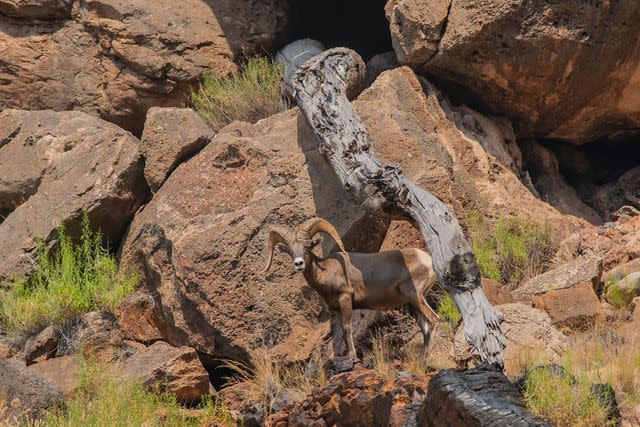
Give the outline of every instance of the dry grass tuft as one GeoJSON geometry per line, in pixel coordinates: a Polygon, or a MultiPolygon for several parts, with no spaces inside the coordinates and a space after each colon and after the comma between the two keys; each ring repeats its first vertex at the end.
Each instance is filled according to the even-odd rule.
{"type": "Polygon", "coordinates": [[[221,77],[207,73],[197,89],[191,91],[190,97],[193,107],[215,131],[236,120],[254,123],[279,112],[285,111],[292,107],[281,91],[281,72],[279,66],[268,58],[255,57],[247,59],[236,74],[228,77],[221,77]]]}
{"type": "Polygon", "coordinates": [[[303,399],[311,392],[314,387],[321,387],[327,384],[326,373],[322,364],[318,364],[319,368],[312,376],[306,375],[303,365],[298,364],[284,366],[274,361],[268,351],[263,349],[257,349],[250,353],[250,363],[235,361],[227,361],[223,366],[235,372],[237,376],[228,380],[233,383],[245,383],[248,387],[248,393],[247,400],[252,402],[257,415],[264,417],[272,413],[276,403],[283,395],[287,394],[297,400],[303,399]]]}

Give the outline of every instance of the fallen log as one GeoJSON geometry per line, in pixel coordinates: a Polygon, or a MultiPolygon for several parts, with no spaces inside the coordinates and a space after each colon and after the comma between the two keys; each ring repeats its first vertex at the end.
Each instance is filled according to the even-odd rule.
{"type": "Polygon", "coordinates": [[[443,370],[430,379],[428,390],[425,400],[421,404],[416,413],[417,425],[432,425],[456,427],[477,426],[513,426],[550,427],[546,421],[535,419],[525,407],[522,397],[516,386],[509,382],[505,375],[493,367],[484,364],[475,368],[463,371],[443,370]]]}
{"type": "Polygon", "coordinates": [[[296,101],[318,139],[320,152],[332,167],[345,188],[357,202],[373,212],[409,221],[421,231],[433,260],[433,267],[442,287],[449,292],[463,316],[466,340],[477,349],[482,360],[501,367],[504,363],[503,354],[505,340],[499,328],[499,315],[488,302],[480,284],[480,272],[469,245],[456,218],[440,200],[404,177],[400,167],[382,164],[375,154],[370,136],[349,101],[346,92],[349,82],[354,80],[353,76],[364,72],[364,63],[358,54],[350,49],[334,48],[317,55],[306,62],[293,74],[291,81],[296,101]]]}

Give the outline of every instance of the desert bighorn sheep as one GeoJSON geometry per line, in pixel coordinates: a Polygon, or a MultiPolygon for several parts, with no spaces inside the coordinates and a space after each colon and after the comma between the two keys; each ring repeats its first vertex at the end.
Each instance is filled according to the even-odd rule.
{"type": "Polygon", "coordinates": [[[349,356],[355,357],[356,353],[353,341],[351,326],[353,309],[386,310],[408,305],[416,317],[424,338],[423,353],[427,352],[430,342],[430,331],[434,329],[437,323],[438,317],[425,301],[424,294],[436,283],[436,276],[432,268],[431,256],[418,249],[401,249],[368,254],[362,253],[347,253],[337,231],[332,224],[321,218],[311,218],[304,223],[296,234],[286,227],[274,226],[270,229],[267,240],[268,260],[263,273],[267,272],[271,266],[275,244],[281,243],[285,245],[285,251],[292,257],[295,271],[303,271],[305,280],[323,299],[329,307],[339,312],[349,356]],[[313,239],[315,235],[322,232],[327,234],[335,240],[341,251],[324,258],[317,257],[311,250],[320,243],[320,239],[313,239]]]}

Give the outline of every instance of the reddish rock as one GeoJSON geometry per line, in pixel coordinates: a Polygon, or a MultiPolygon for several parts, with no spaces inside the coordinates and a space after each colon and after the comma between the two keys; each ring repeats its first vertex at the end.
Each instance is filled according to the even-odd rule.
{"type": "Polygon", "coordinates": [[[151,342],[166,339],[167,335],[165,328],[165,324],[154,300],[152,296],[142,291],[137,291],[125,297],[122,302],[114,311],[119,328],[124,338],[134,339],[145,342],[151,342]]]}
{"type": "Polygon", "coordinates": [[[210,142],[215,133],[200,117],[194,110],[185,108],[161,108],[155,107],[148,110],[143,133],[141,139],[141,151],[145,159],[145,177],[152,191],[156,192],[173,170],[184,160],[194,155],[210,142]]]}
{"type": "Polygon", "coordinates": [[[464,89],[467,97],[474,98],[496,113],[506,115],[515,123],[519,137],[543,137],[581,142],[590,141],[611,135],[617,131],[636,129],[640,123],[640,87],[637,83],[640,54],[635,44],[625,41],[638,39],[638,27],[630,24],[640,19],[640,5],[634,0],[605,3],[586,3],[576,0],[553,2],[542,0],[527,1],[481,0],[458,2],[450,0],[437,0],[426,3],[420,0],[390,0],[385,7],[390,26],[392,42],[400,63],[464,89]],[[545,58],[545,73],[538,73],[541,58],[545,58]]]}
{"type": "Polygon", "coordinates": [[[209,376],[202,365],[195,350],[185,346],[176,348],[160,340],[147,348],[139,350],[130,358],[126,360],[123,369],[126,378],[143,382],[147,386],[160,389],[173,394],[180,400],[184,402],[190,402],[199,401],[202,397],[210,392],[209,376]]]}
{"type": "Polygon", "coordinates": [[[64,407],[63,395],[56,385],[33,370],[27,369],[24,364],[14,359],[6,359],[0,358],[0,393],[8,407],[4,414],[10,421],[12,416],[24,416],[34,419],[41,418],[47,410],[57,407],[64,407]]]}
{"type": "Polygon", "coordinates": [[[640,258],[637,258],[625,263],[611,269],[603,274],[603,280],[605,283],[614,280],[618,280],[623,278],[628,275],[636,272],[640,272],[640,258]]]}
{"type": "Polygon", "coordinates": [[[564,289],[550,291],[538,296],[534,296],[532,300],[533,307],[546,311],[551,319],[554,325],[558,327],[568,327],[572,329],[585,329],[594,324],[597,317],[602,315],[602,308],[598,299],[594,291],[591,283],[580,283],[580,284],[564,289]]]}
{"type": "Polygon", "coordinates": [[[26,364],[28,365],[54,357],[58,346],[59,334],[58,330],[52,326],[49,326],[36,335],[30,338],[26,341],[24,350],[25,352],[26,364]]]}
{"type": "Polygon", "coordinates": [[[272,0],[259,2],[226,0],[186,0],[176,3],[166,0],[150,2],[138,0],[89,0],[85,2],[4,0],[0,4],[0,11],[9,14],[0,20],[0,56],[4,59],[0,72],[0,111],[6,108],[67,110],[76,109],[96,114],[131,131],[141,132],[147,108],[154,106],[177,106],[184,102],[190,86],[208,72],[221,76],[236,71],[235,59],[258,52],[273,51],[282,44],[289,28],[289,3],[272,0]]]}
{"type": "Polygon", "coordinates": [[[65,112],[6,110],[0,113],[0,206],[0,218],[6,214],[6,219],[0,222],[0,278],[10,279],[29,274],[34,267],[33,259],[39,237],[50,247],[56,243],[58,227],[64,223],[67,231],[73,238],[79,237],[83,211],[87,212],[93,228],[99,229],[111,244],[120,241],[133,215],[149,195],[144,180],[142,156],[139,151],[139,141],[131,134],[115,125],[80,112],[69,111],[65,112]]]}
{"type": "Polygon", "coordinates": [[[429,376],[416,377],[405,371],[395,371],[394,378],[383,379],[370,369],[337,374],[331,378],[328,385],[323,388],[316,388],[305,400],[282,412],[269,416],[265,422],[265,426],[288,426],[292,427],[345,425],[354,426],[397,426],[416,425],[415,410],[425,397],[429,381],[429,376]]]}
{"type": "Polygon", "coordinates": [[[94,311],[83,315],[76,324],[72,326],[65,332],[66,336],[59,346],[57,356],[76,354],[81,349],[86,351],[95,356],[99,361],[110,362],[119,359],[124,355],[130,352],[130,347],[123,342],[123,337],[119,330],[114,316],[110,312],[98,311],[94,311]]]}
{"type": "Polygon", "coordinates": [[[517,288],[511,292],[517,301],[530,301],[534,296],[539,295],[551,290],[557,290],[570,288],[580,283],[590,282],[594,290],[599,290],[601,286],[602,266],[602,258],[595,256],[587,256],[570,261],[551,270],[529,279],[517,288]]]}
{"type": "Polygon", "coordinates": [[[624,264],[640,257],[640,215],[635,215],[630,217],[626,216],[626,220],[613,222],[597,227],[586,227],[580,231],[580,244],[577,250],[578,254],[593,255],[602,257],[604,270],[609,270],[619,265],[624,264]]]}
{"type": "Polygon", "coordinates": [[[78,377],[80,369],[80,364],[75,356],[63,356],[42,361],[38,363],[29,366],[29,369],[36,372],[56,385],[66,397],[76,390],[78,385],[78,377]]]}
{"type": "Polygon", "coordinates": [[[506,287],[500,283],[492,279],[486,278],[482,278],[481,282],[483,290],[487,298],[491,305],[497,305],[506,304],[510,303],[515,302],[514,298],[506,287]]]}

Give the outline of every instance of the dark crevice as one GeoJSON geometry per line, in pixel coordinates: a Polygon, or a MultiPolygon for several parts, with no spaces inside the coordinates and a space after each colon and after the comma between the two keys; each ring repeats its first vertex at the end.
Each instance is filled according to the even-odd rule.
{"type": "Polygon", "coordinates": [[[445,35],[448,25],[453,2],[453,0],[451,0],[448,6],[446,16],[442,25],[436,48],[432,55],[425,61],[425,64],[430,62],[433,58],[437,56],[440,50],[440,45],[445,35]]]}
{"type": "Polygon", "coordinates": [[[338,47],[348,47],[358,52],[366,61],[376,54],[393,51],[389,27],[384,8],[387,0],[353,0],[349,1],[335,0],[293,0],[292,13],[294,25],[291,41],[303,38],[310,38],[322,42],[327,48],[338,47]]]}

